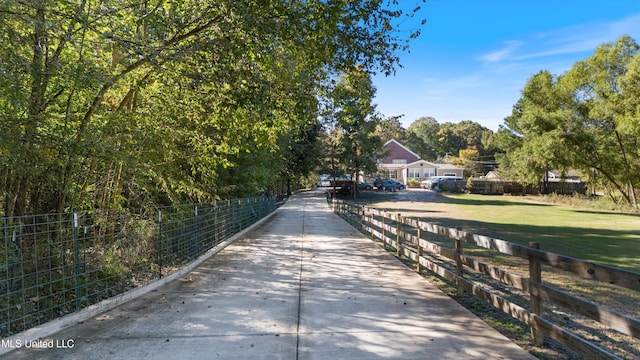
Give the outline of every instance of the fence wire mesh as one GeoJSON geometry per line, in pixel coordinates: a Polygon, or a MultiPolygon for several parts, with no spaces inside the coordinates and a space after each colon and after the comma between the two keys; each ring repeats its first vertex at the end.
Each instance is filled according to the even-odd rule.
{"type": "Polygon", "coordinates": [[[274,211],[277,206],[276,197],[260,197],[255,198],[220,201],[213,204],[195,204],[146,210],[136,214],[110,210],[75,213],[50,214],[5,218],[0,218],[2,242],[0,242],[0,337],[7,337],[150,282],[182,267],[205,252],[274,211]]]}

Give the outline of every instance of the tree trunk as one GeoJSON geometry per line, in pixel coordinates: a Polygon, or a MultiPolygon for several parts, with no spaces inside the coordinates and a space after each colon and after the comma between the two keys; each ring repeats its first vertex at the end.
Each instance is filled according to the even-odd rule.
{"type": "Polygon", "coordinates": [[[617,130],[614,131],[622,157],[624,166],[624,175],[625,181],[627,185],[627,194],[625,194],[625,198],[635,207],[638,208],[637,198],[635,193],[635,189],[633,185],[633,181],[631,177],[630,165],[628,160],[623,142],[620,134],[617,130]]]}
{"type": "Polygon", "coordinates": [[[45,62],[44,48],[46,44],[45,7],[44,2],[38,2],[35,15],[31,48],[33,53],[30,69],[31,84],[28,113],[21,144],[20,154],[22,163],[17,165],[12,188],[6,207],[6,216],[20,216],[25,214],[29,195],[29,185],[34,174],[34,161],[37,161],[38,154],[34,154],[33,146],[37,140],[37,134],[44,108],[44,97],[46,86],[44,70],[45,62]]]}

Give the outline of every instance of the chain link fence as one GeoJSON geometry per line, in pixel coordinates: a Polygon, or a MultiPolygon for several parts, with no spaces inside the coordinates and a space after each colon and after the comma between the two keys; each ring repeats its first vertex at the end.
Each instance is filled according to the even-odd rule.
{"type": "Polygon", "coordinates": [[[219,201],[213,204],[196,204],[143,210],[138,215],[111,210],[76,213],[47,214],[5,218],[0,218],[2,240],[0,244],[0,337],[7,337],[150,282],[177,270],[204,253],[274,211],[278,205],[276,197],[253,198],[219,201]]]}

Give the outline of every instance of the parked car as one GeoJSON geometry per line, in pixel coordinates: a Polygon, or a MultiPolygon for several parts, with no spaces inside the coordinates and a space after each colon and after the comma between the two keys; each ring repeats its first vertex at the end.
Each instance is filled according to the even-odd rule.
{"type": "Polygon", "coordinates": [[[451,176],[433,176],[435,177],[430,177],[430,178],[421,182],[421,187],[425,189],[435,189],[439,184],[441,182],[444,180],[462,180],[462,178],[461,177],[451,176]]]}
{"type": "Polygon", "coordinates": [[[336,188],[336,193],[339,194],[347,194],[349,193],[351,188],[351,184],[347,183],[344,184],[338,188],[336,188]]]}
{"type": "Polygon", "coordinates": [[[426,189],[431,189],[436,186],[439,178],[440,177],[434,176],[433,177],[429,177],[428,179],[422,181],[421,184],[421,188],[426,189]]]}
{"type": "Polygon", "coordinates": [[[374,184],[378,190],[393,191],[399,190],[400,189],[404,189],[404,185],[401,183],[391,179],[383,179],[379,178],[375,180],[374,184]]]}
{"type": "MultiPolygon", "coordinates": [[[[340,194],[347,194],[351,192],[351,188],[353,185],[351,182],[343,184],[340,188],[337,189],[337,193],[340,194]]],[[[373,185],[369,183],[358,183],[358,190],[371,190],[373,189],[373,185]]]]}

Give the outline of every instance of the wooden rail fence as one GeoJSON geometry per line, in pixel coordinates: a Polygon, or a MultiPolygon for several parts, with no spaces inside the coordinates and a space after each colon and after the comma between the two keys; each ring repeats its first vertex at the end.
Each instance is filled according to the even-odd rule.
{"type": "Polygon", "coordinates": [[[541,264],[573,273],[590,280],[603,282],[640,292],[640,273],[625,270],[540,250],[538,243],[531,243],[527,246],[425,222],[369,207],[351,204],[340,200],[333,200],[332,204],[335,212],[374,240],[380,241],[394,248],[397,254],[415,262],[418,272],[427,269],[456,284],[459,292],[468,291],[500,310],[530,326],[533,342],[537,345],[542,345],[544,338],[548,337],[589,358],[620,359],[617,355],[542,317],[542,300],[594,320],[608,328],[637,339],[640,338],[640,320],[574,295],[562,289],[543,283],[541,264]],[[504,254],[519,257],[529,262],[529,277],[511,273],[493,265],[464,254],[463,243],[468,243],[504,254]],[[465,267],[521,292],[529,296],[529,307],[525,308],[466,278],[465,267]],[[435,234],[452,239],[455,245],[452,249],[427,240],[427,233],[435,234]],[[455,271],[436,262],[434,256],[451,259],[455,266],[455,271]]]}

